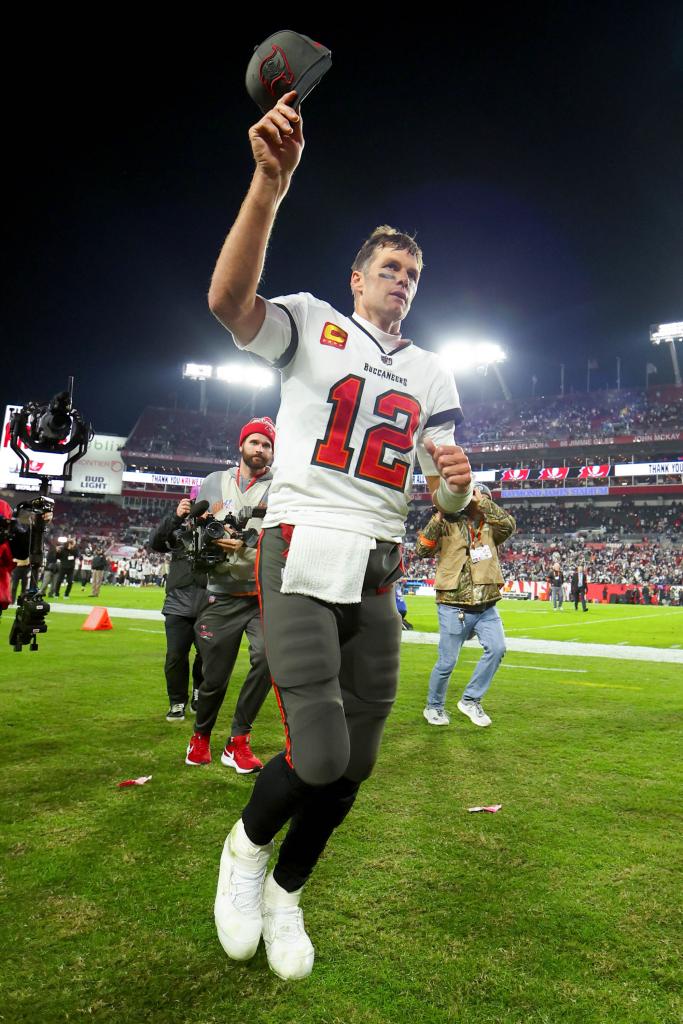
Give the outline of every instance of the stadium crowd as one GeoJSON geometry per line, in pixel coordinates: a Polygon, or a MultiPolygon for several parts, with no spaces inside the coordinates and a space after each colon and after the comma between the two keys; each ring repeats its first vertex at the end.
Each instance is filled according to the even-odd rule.
{"type": "Polygon", "coordinates": [[[466,446],[485,443],[536,442],[541,445],[549,440],[566,440],[575,438],[626,436],[659,432],[683,432],[683,403],[671,390],[598,391],[549,398],[543,397],[521,401],[500,401],[480,406],[474,404],[468,408],[466,420],[458,429],[458,441],[466,446]]]}
{"type": "Polygon", "coordinates": [[[203,414],[195,410],[174,410],[146,407],[125,444],[124,452],[166,458],[177,456],[201,459],[218,459],[239,462],[237,439],[241,425],[236,418],[212,413],[203,414]]]}
{"type": "MultiPolygon", "coordinates": [[[[595,438],[662,432],[683,433],[683,403],[674,388],[658,389],[646,389],[596,391],[562,396],[492,402],[468,405],[465,422],[458,428],[458,442],[467,446],[489,443],[533,442],[542,444],[550,440],[565,440],[590,436],[595,438]]],[[[124,451],[170,458],[174,456],[225,459],[227,440],[230,461],[238,461],[238,452],[233,440],[239,433],[238,417],[188,410],[147,407],[128,438],[124,451]]]]}

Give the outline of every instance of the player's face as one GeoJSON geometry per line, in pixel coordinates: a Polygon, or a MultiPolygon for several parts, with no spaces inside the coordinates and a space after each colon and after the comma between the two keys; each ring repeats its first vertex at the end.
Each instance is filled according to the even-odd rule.
{"type": "Polygon", "coordinates": [[[273,449],[271,441],[264,435],[255,433],[248,436],[243,443],[240,449],[242,459],[248,468],[253,471],[259,471],[271,465],[273,460],[273,449]]]}
{"type": "Polygon", "coordinates": [[[353,271],[351,282],[355,295],[358,312],[373,322],[378,321],[380,326],[384,323],[398,323],[406,317],[417,289],[420,273],[416,258],[406,251],[384,246],[376,251],[365,271],[353,271]]]}

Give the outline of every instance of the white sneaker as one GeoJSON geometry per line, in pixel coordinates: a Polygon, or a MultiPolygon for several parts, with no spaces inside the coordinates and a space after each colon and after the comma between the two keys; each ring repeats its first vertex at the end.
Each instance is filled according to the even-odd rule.
{"type": "Polygon", "coordinates": [[[313,967],[315,950],[304,928],[303,913],[299,906],[302,889],[289,893],[278,885],[271,872],[266,881],[263,892],[263,935],[268,962],[271,970],[283,980],[298,980],[309,976],[313,967]]]}
{"type": "Polygon", "coordinates": [[[423,716],[430,725],[439,726],[446,726],[450,724],[450,719],[448,715],[445,711],[438,709],[426,707],[423,711],[423,716]]]}
{"type": "Polygon", "coordinates": [[[458,709],[470,719],[474,725],[485,727],[492,725],[492,720],[484,711],[479,701],[466,701],[460,700],[457,705],[458,709]]]}
{"type": "Polygon", "coordinates": [[[257,846],[249,841],[240,818],[226,838],[221,858],[214,913],[219,940],[227,955],[235,960],[247,960],[256,953],[262,931],[262,912],[261,908],[263,888],[268,862],[273,850],[273,842],[263,846],[257,846]]]}

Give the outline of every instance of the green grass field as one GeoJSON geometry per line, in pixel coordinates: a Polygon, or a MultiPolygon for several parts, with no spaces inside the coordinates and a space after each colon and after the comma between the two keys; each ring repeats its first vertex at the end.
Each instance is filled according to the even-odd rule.
{"type": "MultiPolygon", "coordinates": [[[[303,905],[318,959],[309,980],[287,984],[268,972],[263,949],[245,966],[227,960],[214,935],[212,909],[220,847],[254,783],[222,767],[218,758],[237,692],[229,691],[213,744],[215,763],[197,770],[182,763],[192,722],[166,724],[162,622],[115,618],[112,632],[81,633],[82,615],[52,614],[38,652],[13,653],[5,643],[12,610],[0,620],[2,707],[2,1022],[139,1022],[217,1024],[237,1020],[255,1024],[379,1024],[450,1021],[477,1024],[679,1024],[683,1017],[681,957],[683,848],[682,782],[683,668],[658,661],[657,651],[681,644],[683,610],[605,606],[553,614],[545,605],[508,602],[501,609],[509,636],[652,646],[652,662],[509,653],[485,701],[494,726],[479,731],[455,710],[456,700],[478,653],[465,649],[448,694],[453,723],[446,729],[429,728],[422,718],[426,681],[437,653],[434,645],[404,645],[399,699],[389,723],[378,767],[309,884],[303,905]],[[468,814],[467,806],[501,802],[499,814],[468,814]],[[117,789],[117,781],[152,774],[145,787],[117,789]]],[[[281,748],[281,730],[275,700],[269,696],[253,735],[254,750],[265,759],[281,748]]],[[[161,607],[160,591],[111,588],[100,601],[108,607],[161,607]]],[[[437,629],[431,598],[410,599],[408,618],[424,632],[437,629]]],[[[70,603],[93,603],[75,588],[70,603]]],[[[247,663],[243,652],[234,677],[238,683],[247,663]]]]}

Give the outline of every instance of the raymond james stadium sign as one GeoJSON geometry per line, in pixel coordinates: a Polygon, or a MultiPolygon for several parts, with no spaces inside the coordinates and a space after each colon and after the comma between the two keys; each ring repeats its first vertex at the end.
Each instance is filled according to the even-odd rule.
{"type": "Polygon", "coordinates": [[[589,486],[585,487],[551,488],[543,489],[501,489],[501,498],[517,499],[538,498],[555,498],[561,496],[583,497],[609,495],[609,486],[589,486]]]}

